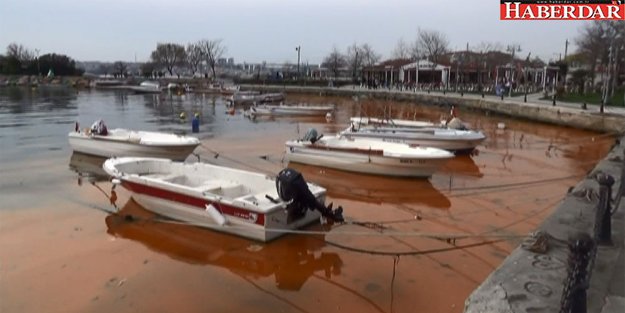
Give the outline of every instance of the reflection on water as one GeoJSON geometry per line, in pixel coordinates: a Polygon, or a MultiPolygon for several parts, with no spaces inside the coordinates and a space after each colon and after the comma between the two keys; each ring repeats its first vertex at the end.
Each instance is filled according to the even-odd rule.
{"type": "Polygon", "coordinates": [[[139,242],[150,249],[186,263],[216,266],[224,268],[245,278],[256,279],[274,276],[277,288],[287,290],[299,290],[314,273],[322,271],[327,279],[341,274],[342,261],[338,254],[329,252],[317,253],[325,246],[324,235],[308,236],[286,236],[269,244],[263,244],[232,236],[195,227],[165,222],[153,221],[154,215],[144,209],[131,198],[117,214],[108,215],[105,219],[109,234],[139,242]]]}
{"type": "Polygon", "coordinates": [[[70,158],[69,166],[71,170],[75,171],[80,177],[86,177],[90,181],[104,181],[108,180],[109,176],[102,167],[107,158],[85,154],[77,152],[73,152],[70,158]]]}
{"type": "Polygon", "coordinates": [[[355,200],[381,204],[384,203],[392,203],[421,204],[432,208],[445,209],[449,208],[451,204],[448,198],[432,186],[430,180],[379,176],[354,173],[324,168],[296,163],[289,163],[289,167],[293,168],[301,172],[307,181],[315,183],[325,187],[327,189],[328,195],[334,198],[355,200]]]}
{"type": "Polygon", "coordinates": [[[455,175],[475,177],[479,178],[484,175],[481,171],[481,169],[476,163],[472,156],[468,155],[458,155],[450,160],[442,167],[441,171],[447,173],[452,173],[455,175]]]}

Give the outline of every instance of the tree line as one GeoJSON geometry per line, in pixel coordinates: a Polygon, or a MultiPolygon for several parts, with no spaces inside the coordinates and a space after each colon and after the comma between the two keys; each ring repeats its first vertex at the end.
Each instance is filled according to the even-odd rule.
{"type": "Polygon", "coordinates": [[[12,43],[7,46],[5,54],[0,54],[0,74],[11,75],[46,75],[51,71],[54,75],[67,76],[79,76],[85,73],[83,69],[77,68],[76,63],[73,59],[63,54],[49,53],[40,56],[34,51],[20,44],[12,43]]]}

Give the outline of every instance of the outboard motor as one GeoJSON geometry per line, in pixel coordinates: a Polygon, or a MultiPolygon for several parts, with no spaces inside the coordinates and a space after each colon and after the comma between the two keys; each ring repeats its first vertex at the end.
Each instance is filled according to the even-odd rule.
{"type": "Polygon", "coordinates": [[[323,137],[323,135],[319,136],[318,135],[317,130],[313,128],[310,128],[306,133],[302,139],[302,141],[309,141],[314,144],[317,141],[321,138],[323,137]]]}
{"type": "Polygon", "coordinates": [[[327,207],[317,201],[314,195],[309,189],[307,184],[303,177],[298,171],[289,168],[285,168],[279,173],[276,180],[276,187],[279,197],[286,202],[290,202],[287,208],[290,217],[296,219],[304,215],[307,209],[313,210],[317,210],[326,218],[334,222],[345,222],[342,213],[343,209],[339,206],[336,210],[332,210],[332,203],[327,207]]]}

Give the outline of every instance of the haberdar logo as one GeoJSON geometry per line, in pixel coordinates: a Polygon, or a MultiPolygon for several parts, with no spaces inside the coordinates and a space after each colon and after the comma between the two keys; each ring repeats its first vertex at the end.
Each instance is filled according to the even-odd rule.
{"type": "Polygon", "coordinates": [[[520,0],[500,0],[500,19],[503,20],[625,20],[625,0],[534,0],[530,1],[520,0]]]}

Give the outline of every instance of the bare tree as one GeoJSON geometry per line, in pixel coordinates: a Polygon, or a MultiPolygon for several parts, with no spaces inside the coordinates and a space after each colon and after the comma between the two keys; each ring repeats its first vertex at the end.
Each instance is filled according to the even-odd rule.
{"type": "Polygon", "coordinates": [[[34,53],[22,45],[16,43],[12,43],[8,45],[6,49],[6,53],[8,57],[13,57],[20,61],[21,62],[30,61],[34,59],[34,53]]]}
{"type": "Polygon", "coordinates": [[[201,48],[203,58],[206,63],[211,69],[214,79],[216,75],[215,67],[217,63],[218,59],[222,57],[226,50],[226,47],[222,45],[222,39],[211,40],[205,39],[200,41],[196,44],[201,48]]]}
{"type": "Polygon", "coordinates": [[[325,57],[323,62],[322,65],[327,68],[334,74],[334,78],[338,77],[339,70],[346,65],[346,60],[344,54],[343,56],[335,46],[332,51],[329,55],[325,57]]]}
{"type": "MultiPolygon", "coordinates": [[[[575,41],[578,47],[577,53],[580,54],[586,65],[588,65],[590,78],[592,86],[594,87],[597,67],[597,63],[604,65],[604,68],[611,66],[614,73],[618,73],[623,66],[622,57],[617,56],[621,47],[625,46],[625,24],[620,21],[593,21],[584,25],[580,30],[580,34],[575,41]]],[[[613,87],[617,83],[618,75],[614,75],[610,83],[613,87]]]]}
{"type": "Polygon", "coordinates": [[[347,48],[346,61],[350,70],[352,74],[352,79],[356,82],[358,72],[362,68],[363,64],[363,57],[364,55],[362,47],[355,43],[347,48]]]}
{"type": "Polygon", "coordinates": [[[502,49],[500,43],[485,42],[481,42],[472,49],[477,53],[476,58],[476,65],[478,77],[478,82],[480,90],[483,88],[484,83],[482,77],[484,71],[488,72],[490,67],[496,66],[492,61],[490,57],[491,53],[497,51],[501,51],[502,49]]]}
{"type": "Polygon", "coordinates": [[[195,43],[189,43],[186,48],[186,55],[187,57],[186,62],[188,67],[191,71],[193,75],[198,71],[199,67],[203,60],[202,50],[199,44],[195,43]]]}
{"type": "Polygon", "coordinates": [[[434,30],[427,30],[419,29],[417,39],[415,45],[415,50],[424,54],[432,64],[432,73],[434,70],[439,61],[440,57],[448,51],[448,40],[444,34],[434,30]]]}
{"type": "Polygon", "coordinates": [[[381,58],[381,55],[375,52],[373,49],[369,44],[366,43],[361,46],[361,50],[363,55],[363,65],[366,66],[372,66],[378,62],[381,58]]]}
{"type": "Polygon", "coordinates": [[[115,76],[119,75],[120,77],[124,77],[126,74],[128,68],[126,63],[125,63],[121,61],[116,61],[113,65],[114,72],[115,76]]]}
{"type": "Polygon", "coordinates": [[[392,58],[399,59],[408,59],[412,57],[411,55],[410,46],[405,42],[403,38],[400,38],[397,43],[394,49],[391,53],[392,58]]]}
{"type": "Polygon", "coordinates": [[[157,64],[161,66],[166,68],[170,75],[173,75],[174,68],[182,65],[186,59],[186,54],[185,49],[182,45],[171,43],[158,43],[156,50],[152,52],[151,57],[152,61],[157,64]]]}

